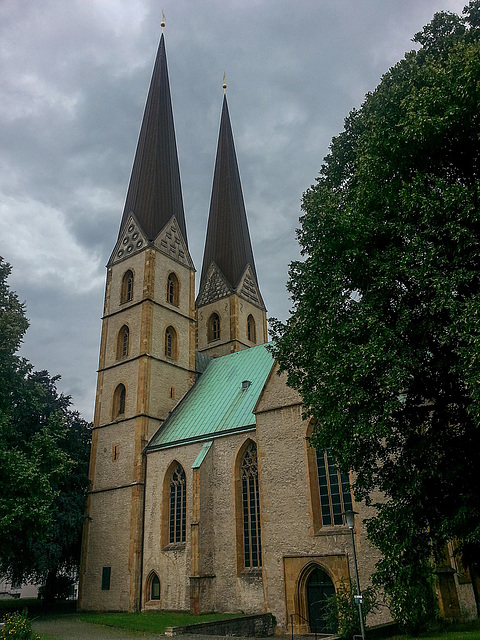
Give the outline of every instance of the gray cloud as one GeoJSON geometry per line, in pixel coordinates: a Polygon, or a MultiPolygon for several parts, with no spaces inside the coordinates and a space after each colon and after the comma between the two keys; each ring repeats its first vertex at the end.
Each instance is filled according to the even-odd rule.
{"type": "MultiPolygon", "coordinates": [[[[59,388],[72,395],[76,406],[88,420],[92,417],[106,263],[116,239],[160,31],[161,6],[153,0],[4,0],[0,5],[0,207],[3,232],[0,241],[0,254],[14,266],[10,283],[27,305],[27,314],[31,322],[22,351],[35,367],[63,375],[59,388]]],[[[454,0],[368,0],[300,0],[294,3],[286,0],[210,0],[200,3],[190,0],[165,0],[166,44],[190,249],[198,270],[201,265],[221,106],[223,71],[227,73],[228,99],[260,284],[270,315],[286,319],[290,307],[285,287],[288,263],[299,256],[295,236],[302,192],[313,183],[332,137],[341,131],[344,117],[377,85],[382,74],[412,47],[411,38],[439,9],[460,12],[465,3],[454,0]]]]}

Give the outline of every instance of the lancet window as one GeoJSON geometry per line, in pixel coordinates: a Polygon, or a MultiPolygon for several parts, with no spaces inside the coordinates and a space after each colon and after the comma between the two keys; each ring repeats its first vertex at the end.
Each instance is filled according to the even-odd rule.
{"type": "Polygon", "coordinates": [[[126,389],[123,384],[119,384],[116,388],[114,393],[113,404],[113,420],[125,414],[126,400],[126,389]]]}
{"type": "Polygon", "coordinates": [[[168,275],[167,282],[167,302],[175,306],[179,307],[179,282],[177,276],[173,272],[168,275]]]}
{"type": "Polygon", "coordinates": [[[260,512],[257,453],[256,443],[251,442],[245,452],[242,462],[241,469],[242,491],[243,531],[243,539],[244,565],[245,569],[261,568],[261,535],[260,512]]]}
{"type": "Polygon", "coordinates": [[[252,315],[250,313],[247,319],[247,337],[249,341],[256,343],[256,328],[255,321],[252,315]]]}
{"type": "Polygon", "coordinates": [[[179,463],[174,469],[172,473],[170,485],[169,525],[169,544],[186,542],[186,478],[184,470],[179,463]]]}
{"type": "Polygon", "coordinates": [[[127,325],[124,325],[120,330],[118,335],[117,342],[117,355],[116,353],[117,360],[122,358],[128,356],[129,350],[129,329],[127,325]]]}
{"type": "Polygon", "coordinates": [[[158,576],[155,572],[153,574],[150,581],[150,600],[160,600],[160,581],[158,576]]]}
{"type": "Polygon", "coordinates": [[[164,351],[165,355],[169,358],[176,359],[177,357],[177,335],[175,329],[170,325],[165,332],[164,351]]]}
{"type": "Polygon", "coordinates": [[[208,323],[208,340],[209,342],[221,339],[220,338],[220,319],[217,313],[213,313],[210,317],[208,323]]]}
{"type": "Polygon", "coordinates": [[[128,270],[124,275],[122,280],[121,297],[121,303],[124,303],[133,300],[133,294],[134,276],[132,271],[128,270]]]}

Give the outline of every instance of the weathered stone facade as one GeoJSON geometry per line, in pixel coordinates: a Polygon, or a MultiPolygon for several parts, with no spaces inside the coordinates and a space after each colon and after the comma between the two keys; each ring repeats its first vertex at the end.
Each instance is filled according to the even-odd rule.
{"type": "MultiPolygon", "coordinates": [[[[280,628],[302,633],[325,630],[324,598],[353,577],[352,540],[342,514],[352,499],[347,481],[328,458],[316,453],[307,442],[313,426],[302,418],[301,397],[288,387],[264,345],[267,341],[266,311],[257,281],[226,102],[224,98],[206,246],[199,295],[194,300],[195,270],[188,251],[162,35],[121,227],[108,265],[90,468],[91,488],[83,542],[79,604],[80,609],[133,611],[155,609],[273,614],[280,628]]],[[[449,555],[438,574],[439,603],[446,617],[475,615],[472,585],[449,555]]],[[[366,538],[364,519],[372,513],[361,504],[350,504],[358,514],[355,531],[361,585],[368,586],[378,555],[366,538]]],[[[389,619],[385,606],[368,622],[381,623],[389,619]]]]}

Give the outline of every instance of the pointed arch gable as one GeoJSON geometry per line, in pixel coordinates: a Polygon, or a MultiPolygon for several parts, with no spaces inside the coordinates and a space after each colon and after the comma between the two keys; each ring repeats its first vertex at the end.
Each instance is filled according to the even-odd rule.
{"type": "Polygon", "coordinates": [[[347,555],[342,553],[337,555],[288,556],[283,558],[285,581],[285,598],[287,618],[291,632],[290,622],[293,622],[293,633],[298,634],[306,634],[310,632],[308,621],[308,599],[307,588],[309,579],[316,568],[322,570],[332,583],[335,590],[344,582],[348,582],[350,578],[349,567],[347,555]],[[293,618],[289,617],[293,614],[293,618]]]}

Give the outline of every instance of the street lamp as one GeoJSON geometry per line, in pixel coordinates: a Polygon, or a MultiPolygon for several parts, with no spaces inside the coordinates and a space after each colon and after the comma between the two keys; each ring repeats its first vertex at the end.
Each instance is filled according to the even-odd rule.
{"type": "Polygon", "coordinates": [[[361,635],[362,640],[365,640],[365,632],[362,609],[362,598],[359,581],[357,561],[354,536],[355,516],[355,512],[352,510],[348,510],[344,512],[346,524],[350,530],[353,552],[354,565],[357,595],[353,597],[358,605],[361,635]]]}

